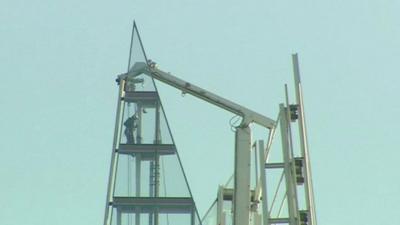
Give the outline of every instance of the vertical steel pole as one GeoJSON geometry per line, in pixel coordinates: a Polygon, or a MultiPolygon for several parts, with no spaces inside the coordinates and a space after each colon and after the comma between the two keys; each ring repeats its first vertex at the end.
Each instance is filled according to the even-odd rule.
{"type": "Polygon", "coordinates": [[[258,144],[259,157],[260,173],[260,179],[262,190],[262,209],[263,221],[263,225],[270,225],[269,221],[268,204],[267,197],[268,199],[267,192],[266,174],[265,169],[265,157],[266,159],[264,148],[264,141],[259,139],[258,144]]]}
{"type": "Polygon", "coordinates": [[[309,155],[308,144],[305,119],[302,92],[298,59],[298,55],[293,53],[292,57],[294,76],[295,81],[296,99],[298,107],[299,115],[299,125],[300,143],[302,156],[304,157],[305,177],[306,206],[310,213],[311,218],[310,225],[317,225],[315,209],[314,196],[312,180],[311,168],[309,155]]]}
{"type": "MultiPolygon", "coordinates": [[[[135,174],[136,180],[135,178],[136,184],[135,182],[136,188],[136,196],[134,197],[141,197],[141,168],[142,156],[140,153],[136,153],[138,154],[135,154],[136,162],[136,166],[135,170],[136,176],[135,174]]],[[[136,143],[141,144],[142,142],[142,107],[140,103],[138,103],[137,106],[137,114],[138,120],[137,118],[136,138],[136,143]]],[[[135,225],[140,225],[140,208],[135,209],[135,225]]]]}
{"type": "Polygon", "coordinates": [[[224,186],[220,185],[218,189],[217,204],[217,216],[216,225],[226,225],[222,223],[223,209],[223,203],[224,201],[223,196],[224,186]]]}
{"type": "Polygon", "coordinates": [[[115,181],[116,173],[118,162],[118,155],[117,150],[119,146],[120,139],[121,123],[123,115],[124,107],[124,102],[122,102],[122,98],[124,94],[125,80],[121,79],[119,85],[119,89],[117,109],[115,127],[113,145],[112,149],[111,162],[109,174],[109,179],[108,183],[107,194],[106,205],[105,210],[104,225],[111,225],[112,205],[113,196],[115,185],[115,181]]]}
{"type": "Polygon", "coordinates": [[[233,202],[234,210],[234,218],[233,225],[248,225],[250,216],[250,169],[251,147],[251,132],[249,126],[243,127],[236,127],[235,148],[234,185],[234,197],[233,202]]]}
{"type": "Polygon", "coordinates": [[[293,182],[293,190],[296,197],[295,202],[296,200],[296,216],[299,216],[298,207],[299,203],[298,200],[297,187],[296,172],[296,168],[294,164],[294,160],[295,156],[293,147],[293,143],[291,125],[291,119],[290,106],[289,99],[287,83],[286,85],[285,83],[286,112],[287,135],[288,143],[289,143],[288,147],[289,147],[290,158],[292,161],[291,165],[292,173],[293,176],[291,177],[293,182]]]}
{"type": "MultiPolygon", "coordinates": [[[[159,193],[160,175],[160,170],[159,172],[160,166],[160,157],[158,152],[156,149],[155,154],[155,162],[154,181],[155,186],[154,189],[155,193],[155,197],[159,197],[159,193]]],[[[153,144],[161,144],[161,137],[160,118],[160,105],[158,101],[155,104],[155,117],[156,115],[155,122],[155,143],[153,144]]],[[[154,220],[154,224],[157,225],[159,224],[159,215],[158,210],[155,210],[154,220]]]]}
{"type": "MultiPolygon", "coordinates": [[[[117,210],[117,225],[122,225],[122,214],[120,210],[117,210]]],[[[129,222],[128,225],[130,225],[129,222]]]]}
{"type": "MultiPolygon", "coordinates": [[[[195,218],[196,218],[195,214],[196,216],[195,208],[193,208],[191,214],[191,220],[190,218],[191,222],[191,223],[189,224],[194,225],[196,224],[195,218]]],[[[169,225],[168,222],[167,225],[169,225]]]]}
{"type": "MultiPolygon", "coordinates": [[[[149,164],[150,164],[149,167],[149,197],[155,197],[154,192],[154,186],[153,188],[154,182],[154,161],[150,161],[149,164]]],[[[149,214],[149,225],[153,225],[154,211],[150,211],[149,214]]]]}
{"type": "MultiPolygon", "coordinates": [[[[135,171],[135,188],[136,190],[135,197],[141,197],[141,153],[140,155],[139,153],[135,155],[136,160],[135,171]]],[[[135,225],[140,225],[140,212],[135,212],[135,225]]]]}
{"type": "Polygon", "coordinates": [[[289,221],[290,219],[289,225],[296,225],[296,218],[298,218],[298,213],[297,198],[295,188],[296,188],[293,177],[293,173],[291,160],[291,156],[289,146],[288,128],[288,124],[286,112],[286,107],[285,109],[284,104],[280,104],[280,122],[281,136],[282,146],[284,165],[284,169],[286,185],[286,192],[288,205],[289,221]]]}

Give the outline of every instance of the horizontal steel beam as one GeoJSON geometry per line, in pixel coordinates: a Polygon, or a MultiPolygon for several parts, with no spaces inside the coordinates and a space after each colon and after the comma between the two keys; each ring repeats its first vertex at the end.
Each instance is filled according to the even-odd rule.
{"type": "Polygon", "coordinates": [[[290,219],[289,221],[289,218],[270,218],[269,221],[270,224],[276,224],[285,223],[289,223],[290,219]]]}
{"type": "Polygon", "coordinates": [[[179,197],[114,197],[113,199],[112,206],[123,212],[134,212],[139,209],[139,211],[144,213],[153,212],[156,210],[160,213],[166,213],[187,214],[192,213],[195,206],[193,199],[188,197],[187,198],[179,197]]]}
{"type": "MultiPolygon", "coordinates": [[[[234,193],[234,189],[232,188],[224,188],[223,191],[223,200],[228,201],[232,201],[233,199],[234,193]]],[[[255,191],[253,190],[250,191],[251,195],[251,201],[254,201],[255,195],[255,191]]]]}
{"type": "Polygon", "coordinates": [[[265,163],[265,168],[268,169],[276,169],[280,168],[283,169],[284,167],[284,163],[265,163]]]}
{"type": "Polygon", "coordinates": [[[130,102],[139,103],[147,105],[154,105],[155,107],[155,103],[159,101],[159,97],[157,92],[149,91],[136,91],[134,92],[125,92],[121,99],[125,101],[126,102],[130,102]]]}
{"type": "Polygon", "coordinates": [[[162,155],[168,155],[175,154],[176,152],[176,148],[174,144],[120,144],[118,150],[117,148],[117,152],[120,154],[138,154],[136,153],[155,155],[155,154],[162,155]]]}

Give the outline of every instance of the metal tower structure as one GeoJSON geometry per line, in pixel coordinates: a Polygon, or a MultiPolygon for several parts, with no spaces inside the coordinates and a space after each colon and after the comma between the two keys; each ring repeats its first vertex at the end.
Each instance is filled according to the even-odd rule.
{"type": "Polygon", "coordinates": [[[316,220],[304,112],[302,93],[297,55],[293,55],[293,62],[295,81],[296,103],[290,104],[286,85],[286,104],[280,104],[278,120],[274,120],[183,80],[159,69],[153,61],[147,60],[135,23],[133,29],[128,72],[118,76],[119,91],[117,112],[104,225],[151,225],[172,224],[237,225],[265,225],[278,224],[301,225],[317,225],[316,220]],[[216,212],[215,217],[207,215],[204,220],[200,221],[161,103],[153,78],[235,114],[242,118],[241,123],[235,129],[235,161],[232,187],[227,185],[219,187],[217,198],[213,208],[216,212]],[[266,129],[267,144],[262,140],[252,141],[251,128],[252,123],[266,129]],[[271,161],[270,157],[272,152],[274,139],[279,129],[281,156],[278,161],[271,161]],[[297,123],[299,128],[297,133],[292,130],[292,123],[297,123]],[[254,169],[256,178],[253,186],[250,178],[254,169]],[[278,176],[271,171],[280,171],[278,176]],[[297,136],[298,142],[294,140],[293,135],[297,136]],[[254,153],[254,163],[252,163],[252,153],[254,153]],[[275,207],[278,201],[280,206],[275,207]]]}
{"type": "Polygon", "coordinates": [[[152,77],[142,73],[134,73],[136,65],[147,64],[147,59],[135,24],[134,23],[132,34],[128,73],[118,76],[117,81],[119,86],[117,112],[115,126],[115,131],[111,161],[104,225],[195,225],[200,224],[199,216],[183,171],[175,144],[169,128],[158,92],[152,77]]]}
{"type": "MultiPolygon", "coordinates": [[[[317,225],[309,154],[305,120],[303,98],[298,59],[298,54],[292,54],[296,102],[290,105],[287,85],[285,85],[285,90],[286,102],[279,105],[279,113],[276,125],[270,130],[266,146],[263,140],[257,140],[252,143],[252,152],[254,152],[254,159],[253,166],[255,178],[254,185],[250,188],[250,205],[248,209],[250,213],[249,222],[244,224],[261,225],[281,224],[298,225],[317,225]],[[298,131],[293,130],[293,125],[298,125],[298,131]]],[[[219,225],[238,224],[233,218],[235,204],[233,201],[232,191],[237,187],[232,187],[228,184],[219,187],[217,197],[215,201],[203,218],[203,225],[219,225]]]]}

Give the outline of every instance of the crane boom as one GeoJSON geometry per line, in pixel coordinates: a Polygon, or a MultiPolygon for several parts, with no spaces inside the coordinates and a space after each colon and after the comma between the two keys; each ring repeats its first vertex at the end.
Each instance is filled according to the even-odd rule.
{"type": "Polygon", "coordinates": [[[139,62],[134,65],[128,74],[123,74],[122,76],[130,74],[138,75],[144,73],[160,81],[176,88],[180,90],[185,93],[188,93],[209,103],[217,106],[235,114],[242,117],[243,119],[240,126],[244,127],[248,126],[252,122],[256,123],[266,128],[271,129],[275,127],[275,121],[267,117],[222,97],[188,82],[181,79],[159,69],[155,65],[155,63],[151,63],[147,64],[143,62],[139,62]]]}

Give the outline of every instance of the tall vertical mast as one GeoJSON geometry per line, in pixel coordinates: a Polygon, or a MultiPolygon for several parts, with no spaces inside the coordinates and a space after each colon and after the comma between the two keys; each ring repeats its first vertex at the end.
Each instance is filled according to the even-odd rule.
{"type": "Polygon", "coordinates": [[[312,180],[310,160],[308,146],[305,118],[302,90],[299,67],[298,57],[297,53],[292,55],[294,78],[295,82],[296,102],[298,106],[299,122],[300,145],[301,149],[302,156],[304,157],[305,178],[305,182],[306,202],[307,208],[310,212],[311,219],[310,221],[310,225],[317,225],[315,210],[314,196],[312,180]]]}

